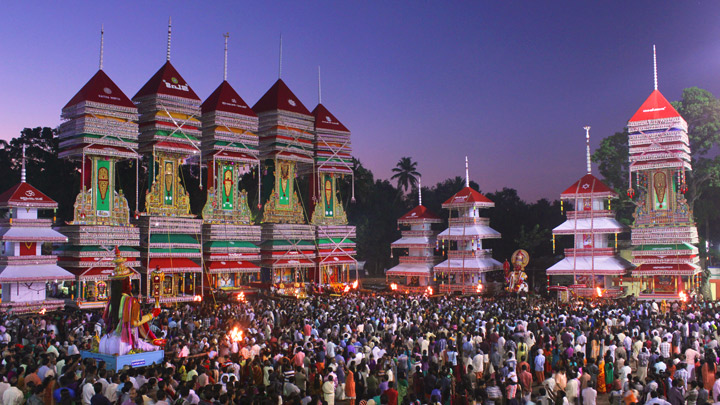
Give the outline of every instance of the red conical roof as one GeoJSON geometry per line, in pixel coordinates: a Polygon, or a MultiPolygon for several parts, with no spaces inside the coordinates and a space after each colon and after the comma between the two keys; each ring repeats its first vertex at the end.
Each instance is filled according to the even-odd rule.
{"type": "Polygon", "coordinates": [[[63,108],[67,108],[82,102],[87,101],[107,104],[125,107],[134,108],[135,106],[129,98],[124,93],[109,77],[101,68],[75,95],[63,108]]]}
{"type": "Polygon", "coordinates": [[[444,206],[450,204],[456,205],[459,204],[468,204],[475,203],[492,204],[493,202],[489,199],[477,191],[469,187],[465,187],[442,204],[444,206]]]}
{"type": "Polygon", "coordinates": [[[561,198],[588,197],[592,196],[593,197],[617,197],[617,193],[604,184],[603,182],[591,174],[587,174],[574,183],[561,194],[561,198]]]}
{"type": "Polygon", "coordinates": [[[307,115],[311,115],[307,108],[300,101],[282,80],[283,79],[278,79],[276,83],[268,90],[252,108],[255,113],[276,110],[282,110],[295,113],[307,115]]]}
{"type": "Polygon", "coordinates": [[[399,218],[399,222],[403,221],[416,220],[441,220],[441,218],[432,212],[426,207],[422,205],[419,205],[399,218]]]}
{"type": "Polygon", "coordinates": [[[312,112],[315,119],[315,128],[332,130],[344,132],[350,132],[324,105],[318,104],[312,112]]]}
{"type": "Polygon", "coordinates": [[[149,80],[137,93],[132,100],[145,96],[155,94],[160,94],[191,99],[200,101],[200,99],[168,60],[149,80]]]}
{"type": "Polygon", "coordinates": [[[21,182],[0,195],[0,208],[28,207],[31,208],[57,208],[59,204],[40,191],[26,182],[21,182]]]}
{"type": "Polygon", "coordinates": [[[201,104],[202,112],[205,113],[212,111],[221,111],[231,113],[244,115],[253,117],[257,116],[227,81],[223,81],[207,99],[201,104]]]}
{"type": "Polygon", "coordinates": [[[662,94],[656,88],[650,95],[628,122],[634,122],[658,119],[663,119],[681,117],[680,115],[662,94]]]}

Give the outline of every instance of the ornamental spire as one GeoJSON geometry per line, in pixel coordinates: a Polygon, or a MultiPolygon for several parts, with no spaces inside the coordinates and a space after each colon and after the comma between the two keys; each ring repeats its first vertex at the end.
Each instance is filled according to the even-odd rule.
{"type": "Polygon", "coordinates": [[[22,154],[21,179],[21,183],[25,183],[26,181],[26,145],[23,144],[22,149],[22,154]]]}
{"type": "Polygon", "coordinates": [[[99,69],[101,70],[103,69],[104,39],[104,25],[105,24],[101,25],[101,42],[100,46],[99,65],[99,69]]]}
{"type": "Polygon", "coordinates": [[[584,128],[586,132],[586,155],[587,173],[591,175],[591,161],[590,144],[590,140],[589,142],[590,137],[589,134],[590,126],[585,126],[584,128]]]}
{"type": "Polygon", "coordinates": [[[166,56],[166,60],[169,62],[171,58],[171,32],[172,22],[171,17],[169,17],[168,28],[167,47],[166,56]]]}
{"type": "Polygon", "coordinates": [[[280,34],[279,53],[279,70],[278,77],[280,80],[282,73],[282,53],[283,49],[282,44],[282,34],[280,34]]]}
{"type": "Polygon", "coordinates": [[[653,47],[653,55],[654,75],[654,89],[657,90],[658,90],[658,82],[657,67],[656,52],[656,48],[654,44],[653,47]]]}
{"type": "Polygon", "coordinates": [[[465,179],[466,187],[468,187],[470,186],[469,181],[469,176],[468,159],[466,155],[465,158],[465,179]]]}
{"type": "Polygon", "coordinates": [[[227,33],[223,34],[224,38],[224,67],[223,80],[227,82],[227,76],[228,56],[228,46],[229,32],[225,32],[227,33]]]}
{"type": "Polygon", "coordinates": [[[419,177],[418,180],[418,205],[421,206],[422,206],[422,192],[421,194],[422,184],[421,177],[419,177]]]}
{"type": "Polygon", "coordinates": [[[322,104],[322,100],[321,83],[321,72],[320,65],[318,65],[318,104],[322,104]]]}

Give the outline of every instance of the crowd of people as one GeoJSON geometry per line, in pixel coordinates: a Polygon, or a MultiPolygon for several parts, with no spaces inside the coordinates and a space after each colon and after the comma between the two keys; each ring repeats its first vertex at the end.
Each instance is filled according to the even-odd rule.
{"type": "Polygon", "coordinates": [[[352,293],[339,297],[321,296],[300,300],[265,297],[218,305],[210,303],[194,303],[163,311],[150,325],[156,335],[167,339],[163,364],[112,371],[94,359],[81,359],[80,350],[92,350],[104,328],[99,312],[59,312],[42,316],[4,316],[0,328],[0,404],[158,404],[368,404],[593,405],[600,402],[616,405],[699,405],[720,402],[720,378],[717,328],[720,323],[720,305],[700,301],[669,307],[630,299],[563,304],[542,298],[493,297],[432,297],[352,293]]]}

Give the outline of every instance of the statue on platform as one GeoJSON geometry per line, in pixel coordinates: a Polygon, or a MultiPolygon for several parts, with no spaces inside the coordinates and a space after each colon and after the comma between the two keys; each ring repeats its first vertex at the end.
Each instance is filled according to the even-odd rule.
{"type": "Polygon", "coordinates": [[[162,340],[156,338],[149,328],[148,322],[160,313],[159,303],[156,299],[156,305],[151,314],[141,315],[141,305],[137,298],[133,297],[130,280],[131,270],[124,265],[126,259],[121,256],[117,246],[115,252],[116,257],[113,261],[115,268],[110,279],[110,295],[103,314],[103,318],[105,325],[105,333],[100,340],[98,349],[99,353],[115,355],[124,355],[137,352],[153,351],[161,349],[162,340]]]}
{"type": "Polygon", "coordinates": [[[511,257],[512,267],[512,271],[507,273],[506,277],[507,291],[516,293],[523,292],[528,292],[529,288],[527,282],[527,275],[524,270],[529,262],[529,254],[524,250],[518,248],[511,257]]]}

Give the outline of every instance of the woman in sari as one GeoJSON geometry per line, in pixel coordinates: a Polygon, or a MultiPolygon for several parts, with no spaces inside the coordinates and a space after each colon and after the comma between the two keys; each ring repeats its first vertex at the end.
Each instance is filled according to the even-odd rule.
{"type": "Polygon", "coordinates": [[[609,354],[607,354],[605,360],[605,367],[604,365],[605,373],[605,384],[607,387],[611,387],[615,379],[614,371],[614,364],[612,361],[612,359],[609,354]]]}
{"type": "Polygon", "coordinates": [[[405,372],[399,372],[397,384],[398,396],[398,404],[402,404],[404,399],[407,395],[408,391],[409,383],[406,377],[405,372]]]}
{"type": "Polygon", "coordinates": [[[597,380],[597,389],[598,393],[603,394],[607,392],[605,384],[605,363],[603,358],[599,357],[598,358],[598,366],[599,372],[597,380]]]}
{"type": "Polygon", "coordinates": [[[704,363],[701,369],[702,371],[702,383],[704,387],[708,392],[712,392],[715,381],[715,374],[717,370],[715,359],[712,354],[707,355],[704,363]]]}

